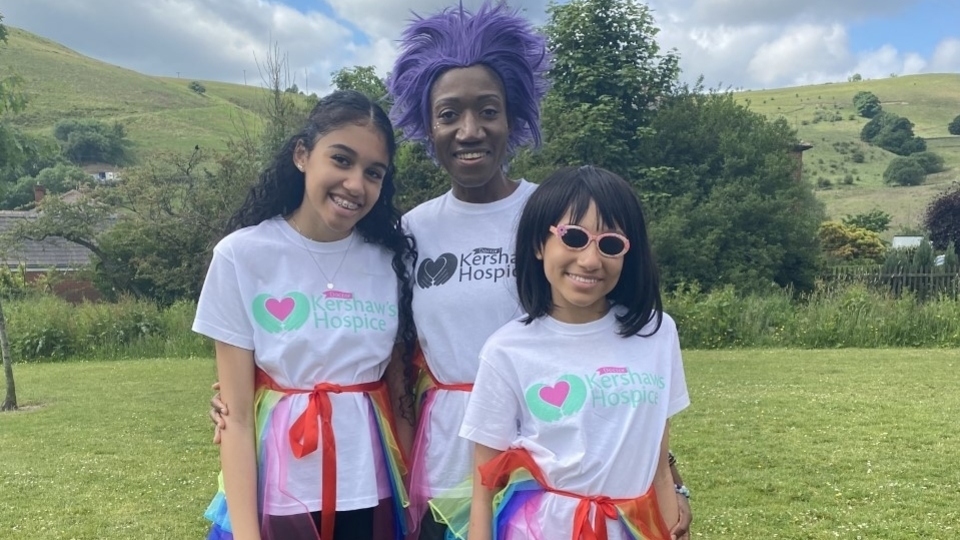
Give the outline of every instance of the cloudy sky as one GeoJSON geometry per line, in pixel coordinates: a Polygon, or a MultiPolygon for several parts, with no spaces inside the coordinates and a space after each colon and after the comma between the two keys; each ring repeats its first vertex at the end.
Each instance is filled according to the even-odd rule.
{"type": "MultiPolygon", "coordinates": [[[[285,52],[299,88],[323,94],[329,87],[330,73],[343,66],[374,65],[383,76],[395,56],[395,40],[412,11],[426,14],[455,0],[9,0],[1,9],[7,24],[44,36],[86,55],[147,74],[242,83],[259,84],[256,57],[262,59],[272,42],[285,52]]],[[[675,48],[681,56],[682,78],[690,83],[703,74],[707,86],[758,89],[846,80],[854,72],[868,78],[931,72],[960,72],[960,3],[956,0],[649,0],[661,32],[658,40],[663,48],[675,48]]],[[[511,6],[522,9],[535,23],[544,23],[547,0],[511,0],[511,6]]],[[[482,0],[463,0],[466,7],[476,7],[482,0]]]]}

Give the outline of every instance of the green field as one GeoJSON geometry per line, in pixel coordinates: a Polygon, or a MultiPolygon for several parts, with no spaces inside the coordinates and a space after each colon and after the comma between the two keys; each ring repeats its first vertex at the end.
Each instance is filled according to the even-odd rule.
{"type": "MultiPolygon", "coordinates": [[[[783,539],[951,539],[960,531],[960,436],[956,416],[960,406],[960,350],[741,350],[720,352],[692,351],[684,355],[692,406],[673,422],[672,444],[694,496],[694,539],[778,538],[783,539]]],[[[0,414],[0,537],[7,539],[201,539],[206,527],[201,516],[215,485],[217,457],[205,411],[214,374],[213,360],[196,358],[128,361],[16,365],[22,412],[0,414]]]]}
{"type": "Polygon", "coordinates": [[[930,199],[955,180],[960,180],[960,137],[948,135],[947,124],[960,113],[960,74],[931,74],[770,90],[739,92],[736,97],[743,103],[748,103],[750,109],[772,118],[782,117],[797,130],[799,138],[814,145],[803,156],[805,177],[815,183],[820,177],[833,183],[829,189],[818,189],[817,196],[826,203],[829,216],[836,218],[880,208],[894,216],[887,239],[904,226],[915,227],[930,199]],[[914,187],[890,187],[883,184],[882,174],[894,154],[861,142],[858,135],[868,120],[859,116],[851,102],[858,91],[874,92],[881,101],[883,109],[908,118],[915,124],[914,132],[928,141],[928,149],[942,155],[948,171],[927,177],[925,185],[914,187]],[[864,163],[853,163],[850,152],[842,153],[839,145],[846,145],[846,149],[860,148],[866,156],[864,163]],[[848,173],[855,178],[854,185],[844,185],[842,180],[848,173]],[[822,118],[840,117],[839,121],[815,121],[818,115],[822,118]]]}

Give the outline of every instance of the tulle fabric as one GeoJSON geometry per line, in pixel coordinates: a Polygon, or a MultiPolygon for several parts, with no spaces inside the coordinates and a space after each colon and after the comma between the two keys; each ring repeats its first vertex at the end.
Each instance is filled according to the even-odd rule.
{"type": "MultiPolygon", "coordinates": [[[[669,528],[662,518],[654,489],[650,487],[646,493],[634,499],[613,500],[600,498],[586,498],[547,486],[543,473],[526,450],[510,449],[480,468],[485,486],[503,486],[496,494],[493,501],[493,540],[564,540],[555,538],[546,538],[540,524],[545,517],[541,515],[542,497],[549,492],[581,499],[578,515],[564,518],[574,522],[572,540],[590,539],[607,540],[605,518],[601,518],[593,524],[589,523],[590,506],[595,506],[596,513],[602,516],[600,504],[610,507],[624,533],[632,540],[670,540],[669,528]],[[579,515],[581,509],[585,510],[584,515],[579,515]]],[[[429,502],[435,520],[447,524],[450,537],[467,540],[471,498],[438,499],[429,502]]]]}
{"type": "MultiPolygon", "coordinates": [[[[429,425],[434,409],[436,391],[461,391],[468,392],[473,388],[471,383],[448,384],[440,383],[430,371],[422,351],[418,346],[414,356],[414,364],[420,369],[416,389],[416,412],[419,419],[412,450],[412,458],[409,479],[409,520],[410,524],[407,540],[416,540],[419,534],[420,522],[428,509],[432,490],[429,484],[425,459],[431,441],[429,425]]],[[[466,487],[471,483],[467,478],[466,487]]]]}
{"type": "MultiPolygon", "coordinates": [[[[263,384],[265,375],[261,371],[258,375],[258,387],[255,396],[256,432],[256,448],[258,468],[258,504],[261,514],[261,539],[266,540],[320,540],[320,535],[309,508],[283,489],[282,482],[275,497],[282,498],[286,504],[300,504],[303,512],[280,516],[265,514],[262,510],[270,505],[264,490],[265,478],[287,479],[284,460],[280,458],[281,438],[287,435],[286,430],[266,429],[273,422],[281,422],[276,425],[289,425],[289,400],[282,400],[287,394],[263,384]]],[[[374,511],[374,540],[403,540],[408,532],[407,510],[409,499],[403,478],[407,471],[406,462],[396,435],[389,397],[384,387],[374,391],[367,392],[374,424],[371,428],[376,432],[380,455],[376,462],[378,481],[389,483],[390,497],[382,499],[374,511]]],[[[222,471],[218,478],[218,491],[203,515],[212,523],[207,540],[233,540],[233,532],[224,492],[222,471]]]]}

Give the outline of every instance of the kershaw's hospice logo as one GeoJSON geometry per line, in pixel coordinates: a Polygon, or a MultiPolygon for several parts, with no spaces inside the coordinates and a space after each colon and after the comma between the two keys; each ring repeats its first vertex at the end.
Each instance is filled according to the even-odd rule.
{"type": "Polygon", "coordinates": [[[478,247],[470,251],[458,255],[451,253],[445,253],[434,259],[426,257],[420,264],[416,274],[418,286],[422,289],[443,285],[455,277],[459,283],[465,282],[490,280],[495,283],[507,279],[515,277],[515,255],[505,252],[503,248],[478,247]]]}
{"type": "Polygon", "coordinates": [[[255,297],[252,303],[252,314],[256,323],[269,333],[278,333],[298,330],[312,319],[314,327],[321,330],[333,330],[342,329],[351,330],[355,333],[363,331],[387,332],[389,327],[387,319],[397,319],[398,311],[396,304],[361,299],[348,292],[332,290],[324,292],[321,296],[309,295],[295,291],[276,297],[270,294],[261,294],[255,297]]]}
{"type": "Polygon", "coordinates": [[[545,422],[553,422],[577,413],[587,404],[594,408],[625,406],[636,408],[642,405],[658,405],[660,398],[660,394],[665,386],[664,376],[646,372],[637,372],[625,367],[603,367],[582,377],[571,374],[566,374],[560,377],[552,384],[537,383],[528,387],[524,395],[524,399],[532,415],[545,422]]]}

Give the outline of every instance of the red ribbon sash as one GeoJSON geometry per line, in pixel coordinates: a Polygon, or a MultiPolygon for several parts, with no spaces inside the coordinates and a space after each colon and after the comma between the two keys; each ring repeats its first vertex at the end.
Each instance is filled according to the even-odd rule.
{"type": "Polygon", "coordinates": [[[526,469],[544,490],[549,492],[581,500],[574,511],[572,540],[608,540],[608,535],[606,519],[619,519],[618,505],[628,505],[632,507],[626,514],[643,531],[644,537],[653,540],[666,540],[670,538],[669,531],[660,514],[655,492],[652,487],[643,495],[634,499],[614,499],[604,496],[587,496],[551,487],[547,482],[544,473],[525,449],[509,449],[479,468],[483,485],[491,489],[498,489],[504,486],[513,472],[519,469],[526,469]],[[592,505],[598,507],[591,525],[589,517],[592,505]]]}
{"type": "Polygon", "coordinates": [[[350,385],[340,385],[332,383],[319,383],[309,390],[283,388],[264,371],[257,369],[255,383],[257,388],[265,388],[286,394],[309,394],[307,409],[296,419],[289,431],[289,441],[295,457],[302,458],[317,450],[322,439],[323,451],[321,463],[322,482],[321,525],[321,540],[333,540],[337,495],[337,467],[336,444],[332,421],[332,406],[329,393],[369,393],[385,391],[385,383],[381,381],[350,385]]]}

